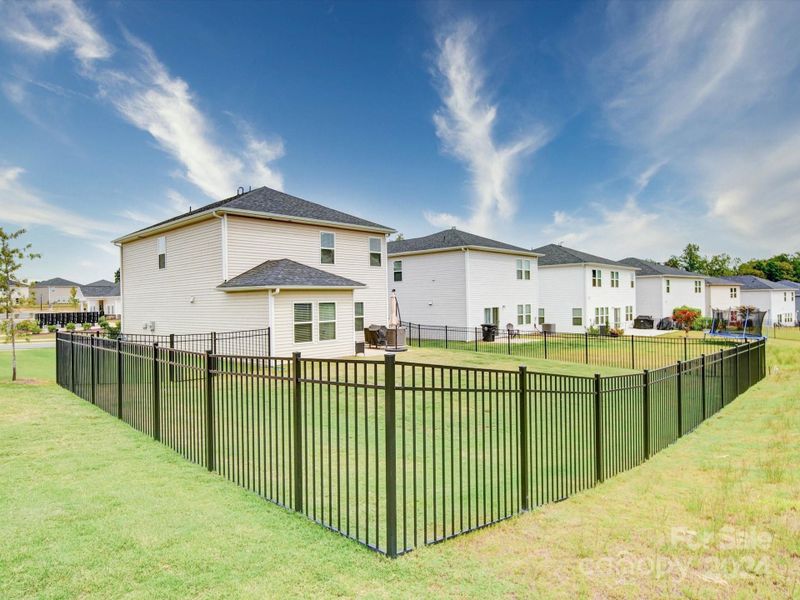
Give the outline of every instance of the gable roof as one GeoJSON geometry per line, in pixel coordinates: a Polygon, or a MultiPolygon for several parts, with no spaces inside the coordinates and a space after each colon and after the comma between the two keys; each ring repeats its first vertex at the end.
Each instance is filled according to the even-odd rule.
{"type": "Polygon", "coordinates": [[[86,284],[87,286],[102,287],[110,287],[115,285],[115,283],[108,280],[102,279],[88,284],[86,284]]]}
{"type": "Polygon", "coordinates": [[[800,282],[798,282],[787,280],[782,280],[777,282],[777,283],[790,287],[794,289],[800,289],[800,282]]]}
{"type": "Polygon", "coordinates": [[[326,224],[391,233],[394,229],[322,205],[266,187],[262,187],[222,200],[214,202],[131,233],[114,240],[114,242],[122,242],[171,225],[177,225],[180,221],[188,220],[207,215],[215,211],[255,216],[269,217],[281,220],[326,224]]]}
{"type": "Polygon", "coordinates": [[[741,287],[741,284],[735,281],[722,277],[713,277],[707,276],[705,279],[706,285],[715,286],[723,286],[728,287],[733,286],[737,286],[741,287]]]}
{"type": "Polygon", "coordinates": [[[75,282],[58,277],[54,278],[37,282],[34,288],[47,287],[80,287],[80,284],[75,282]]]}
{"type": "Polygon", "coordinates": [[[636,277],[657,276],[690,277],[696,278],[707,279],[705,275],[672,267],[653,261],[635,258],[636,257],[630,257],[620,260],[620,262],[630,266],[638,267],[640,269],[636,277]]]}
{"type": "Polygon", "coordinates": [[[751,275],[746,275],[742,276],[733,276],[726,278],[732,281],[737,282],[741,284],[743,290],[770,290],[785,291],[794,289],[791,286],[785,285],[778,282],[773,282],[766,279],[751,275]]]}
{"type": "Polygon", "coordinates": [[[221,284],[216,287],[228,291],[240,291],[250,289],[288,288],[307,288],[311,289],[328,288],[350,289],[364,286],[364,284],[312,267],[287,259],[269,260],[221,284]]]}
{"type": "Polygon", "coordinates": [[[426,236],[388,242],[387,253],[390,255],[394,254],[424,252],[429,251],[463,248],[497,250],[524,254],[534,256],[538,255],[534,251],[460,230],[455,228],[451,228],[426,236]]]}
{"type": "Polygon", "coordinates": [[[120,296],[120,285],[104,280],[100,280],[91,284],[79,286],[83,297],[116,297],[120,296]]]}
{"type": "Polygon", "coordinates": [[[631,267],[617,261],[594,255],[560,245],[556,244],[549,244],[533,250],[544,255],[539,259],[539,266],[550,266],[584,264],[597,264],[617,266],[628,268],[631,267]]]}

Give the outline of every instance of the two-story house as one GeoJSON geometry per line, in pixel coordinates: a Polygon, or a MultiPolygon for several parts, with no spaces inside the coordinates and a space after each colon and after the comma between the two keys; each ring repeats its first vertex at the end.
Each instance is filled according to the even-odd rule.
{"type": "Polygon", "coordinates": [[[708,316],[713,316],[714,311],[717,310],[728,312],[736,310],[743,304],[741,296],[741,284],[722,277],[705,277],[705,314],[708,316]]]}
{"type": "Polygon", "coordinates": [[[777,283],[792,288],[794,292],[795,304],[795,325],[800,321],[800,282],[793,281],[789,280],[782,280],[777,283]]]}
{"type": "Polygon", "coordinates": [[[228,331],[271,327],[271,355],[286,356],[295,350],[312,357],[352,356],[355,342],[363,340],[363,327],[371,323],[386,324],[388,310],[386,240],[391,228],[269,188],[263,187],[205,206],[116,239],[121,255],[121,292],[124,309],[122,324],[123,332],[186,333],[210,331],[228,331]]]}
{"type": "Polygon", "coordinates": [[[540,276],[539,299],[541,322],[555,325],[556,332],[581,333],[591,326],[605,326],[624,329],[631,327],[636,314],[636,268],[605,258],[555,244],[550,244],[533,250],[542,255],[539,261],[540,276]]]}
{"type": "Polygon", "coordinates": [[[426,236],[389,242],[388,254],[391,265],[388,274],[390,289],[396,289],[402,320],[422,324],[473,328],[485,324],[493,324],[503,327],[510,324],[519,329],[532,329],[538,318],[537,291],[538,283],[537,266],[538,252],[452,228],[426,236]]]}
{"type": "Polygon", "coordinates": [[[75,288],[76,298],[79,302],[82,298],[80,292],[80,284],[60,277],[57,277],[34,283],[34,294],[38,305],[66,304],[70,303],[72,291],[75,288]]]}
{"type": "Polygon", "coordinates": [[[726,277],[729,281],[739,283],[741,287],[741,295],[742,299],[741,306],[753,306],[762,311],[766,311],[764,325],[775,325],[794,326],[796,317],[795,291],[791,286],[782,283],[770,281],[756,276],[747,275],[726,277]]]}
{"type": "Polygon", "coordinates": [[[637,303],[640,314],[652,316],[656,324],[663,318],[672,317],[673,311],[676,307],[686,306],[700,310],[706,316],[711,316],[707,313],[706,306],[705,275],[676,268],[652,261],[629,257],[619,262],[638,268],[636,275],[637,303]]]}

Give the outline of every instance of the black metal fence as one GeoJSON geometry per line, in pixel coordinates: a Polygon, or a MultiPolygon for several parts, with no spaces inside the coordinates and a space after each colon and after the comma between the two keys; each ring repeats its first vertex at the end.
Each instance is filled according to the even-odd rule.
{"type": "Polygon", "coordinates": [[[63,327],[69,323],[79,324],[88,323],[94,324],[98,322],[101,317],[105,314],[102,312],[76,311],[78,312],[57,312],[35,313],[34,317],[40,327],[45,327],[49,325],[53,325],[63,327]]]}
{"type": "Polygon", "coordinates": [[[414,347],[451,349],[589,364],[639,370],[657,368],[680,361],[687,361],[703,354],[710,354],[742,342],[737,340],[710,337],[706,338],[651,336],[615,336],[584,333],[550,333],[539,331],[508,330],[501,328],[486,340],[481,328],[454,327],[405,323],[407,344],[414,347]]]}
{"type": "Polygon", "coordinates": [[[75,334],[57,335],[57,383],[199,464],[277,504],[302,513],[319,524],[391,557],[486,526],[541,505],[561,500],[645,461],[717,412],[766,375],[765,341],[747,343],[654,370],[612,377],[586,377],[515,371],[397,362],[391,354],[380,361],[225,355],[75,334]]]}

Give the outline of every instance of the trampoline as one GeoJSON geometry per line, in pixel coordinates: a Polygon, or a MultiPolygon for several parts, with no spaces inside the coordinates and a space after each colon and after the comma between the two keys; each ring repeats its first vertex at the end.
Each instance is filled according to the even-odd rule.
{"type": "Polygon", "coordinates": [[[764,339],[762,330],[766,312],[749,307],[742,307],[734,310],[714,310],[711,328],[707,335],[718,337],[741,339],[764,339]]]}

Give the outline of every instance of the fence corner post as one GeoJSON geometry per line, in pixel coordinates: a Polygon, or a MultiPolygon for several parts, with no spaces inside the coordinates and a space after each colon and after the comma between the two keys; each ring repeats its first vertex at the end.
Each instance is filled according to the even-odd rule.
{"type": "Polygon", "coordinates": [[[123,365],[121,345],[121,341],[119,337],[116,338],[116,358],[117,380],[117,416],[119,419],[123,419],[123,365]]]}
{"type": "Polygon", "coordinates": [[[706,384],[707,379],[706,366],[706,356],[704,352],[701,356],[701,388],[702,410],[702,420],[704,421],[707,417],[706,384]]]}
{"type": "Polygon", "coordinates": [[[530,510],[529,467],[528,459],[529,452],[528,416],[527,367],[524,365],[519,365],[519,417],[519,451],[521,506],[521,511],[526,511],[530,510]]]}
{"type": "Polygon", "coordinates": [[[547,331],[543,329],[542,333],[543,335],[544,359],[548,359],[548,355],[547,336],[547,331]]]}
{"type": "Polygon", "coordinates": [[[602,483],[604,479],[603,473],[602,440],[601,442],[602,430],[602,405],[601,401],[602,393],[601,375],[597,372],[594,377],[594,404],[595,448],[595,460],[596,482],[602,483]]]}
{"type": "Polygon", "coordinates": [[[96,368],[96,356],[95,337],[91,335],[89,337],[90,344],[89,348],[90,352],[90,382],[91,384],[90,389],[91,403],[96,405],[96,375],[97,377],[96,368]]]}
{"type": "Polygon", "coordinates": [[[302,392],[300,352],[293,352],[292,357],[292,405],[293,469],[294,511],[303,513],[303,475],[302,466],[303,451],[302,442],[303,424],[302,401],[302,392]]]}
{"type": "Polygon", "coordinates": [[[448,349],[449,345],[449,343],[448,326],[446,325],[444,326],[445,340],[445,349],[448,349]]]}
{"type": "Polygon", "coordinates": [[[720,349],[719,356],[719,365],[720,387],[720,409],[725,406],[725,386],[724,382],[725,374],[725,351],[720,349]]]}
{"type": "Polygon", "coordinates": [[[155,440],[160,441],[161,437],[160,410],[160,393],[159,370],[159,351],[158,342],[153,342],[153,370],[152,374],[153,390],[152,389],[153,397],[152,416],[153,436],[155,440]]]}
{"type": "Polygon", "coordinates": [[[635,369],[635,335],[631,335],[630,337],[631,341],[631,369],[635,369]]]}
{"type": "Polygon", "coordinates": [[[683,361],[688,361],[688,333],[683,337],[684,357],[683,361]]]}
{"type": "Polygon", "coordinates": [[[589,364],[589,344],[588,337],[589,339],[588,331],[584,331],[584,336],[585,360],[585,364],[589,364]]]}
{"type": "Polygon", "coordinates": [[[397,557],[397,499],[396,478],[397,474],[396,445],[396,417],[395,394],[396,383],[395,378],[395,356],[387,353],[384,358],[385,416],[386,499],[387,555],[392,558],[397,557]]]}
{"type": "Polygon", "coordinates": [[[174,353],[172,352],[175,348],[175,334],[171,333],[169,336],[169,343],[168,366],[169,381],[171,384],[174,380],[174,353]]]}
{"type": "Polygon", "coordinates": [[[676,365],[677,369],[676,383],[677,397],[677,436],[678,438],[682,437],[683,432],[682,391],[682,380],[683,362],[679,360],[676,365]]]}
{"type": "Polygon", "coordinates": [[[646,368],[643,372],[643,440],[644,460],[651,458],[650,428],[650,371],[646,368]]]}
{"type": "Polygon", "coordinates": [[[208,471],[214,472],[215,468],[214,429],[214,394],[213,377],[216,365],[215,364],[216,359],[210,350],[206,350],[204,363],[205,369],[205,426],[206,464],[208,471]]]}
{"type": "Polygon", "coordinates": [[[478,352],[478,329],[476,326],[474,329],[474,344],[475,352],[478,352]]]}

